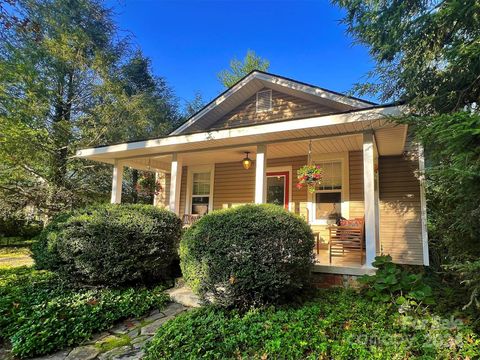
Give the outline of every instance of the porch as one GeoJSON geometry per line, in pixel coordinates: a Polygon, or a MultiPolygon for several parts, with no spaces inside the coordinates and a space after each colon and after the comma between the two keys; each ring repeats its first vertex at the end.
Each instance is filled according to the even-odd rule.
{"type": "Polygon", "coordinates": [[[379,156],[401,155],[405,146],[407,127],[393,124],[385,118],[398,113],[398,108],[388,107],[348,113],[229,129],[175,136],[81,151],[76,155],[114,164],[111,203],[121,203],[123,168],[128,167],[155,172],[162,189],[155,199],[155,205],[167,207],[182,217],[186,215],[200,215],[214,210],[232,207],[248,203],[275,203],[303,217],[318,235],[321,245],[319,251],[313,249],[316,261],[315,270],[354,275],[371,272],[373,259],[381,251],[379,235],[379,181],[378,166],[379,156]],[[328,228],[340,217],[347,219],[365,218],[364,241],[360,255],[336,257],[330,263],[328,245],[329,241],[328,228]],[[322,186],[313,193],[295,187],[297,170],[308,163],[308,160],[328,170],[322,186]],[[253,164],[248,170],[241,163],[248,152],[253,164]]]}

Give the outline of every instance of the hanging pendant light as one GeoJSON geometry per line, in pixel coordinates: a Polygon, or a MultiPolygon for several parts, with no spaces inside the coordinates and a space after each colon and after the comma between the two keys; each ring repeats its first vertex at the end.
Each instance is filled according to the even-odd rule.
{"type": "Polygon", "coordinates": [[[249,157],[249,153],[251,152],[245,152],[246,156],[242,161],[243,168],[247,170],[250,169],[251,165],[252,165],[252,161],[249,157]]]}

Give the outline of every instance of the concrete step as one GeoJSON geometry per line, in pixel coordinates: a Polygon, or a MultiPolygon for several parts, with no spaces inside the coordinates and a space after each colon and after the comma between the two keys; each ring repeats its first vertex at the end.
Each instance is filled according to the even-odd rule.
{"type": "Polygon", "coordinates": [[[175,302],[183,305],[187,307],[192,307],[196,308],[201,306],[200,300],[198,296],[194,294],[190,288],[186,286],[181,287],[175,287],[167,291],[171,299],[175,302]]]}

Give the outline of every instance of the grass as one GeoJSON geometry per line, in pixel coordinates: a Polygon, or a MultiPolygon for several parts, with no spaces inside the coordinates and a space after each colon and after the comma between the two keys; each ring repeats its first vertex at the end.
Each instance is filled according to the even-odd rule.
{"type": "Polygon", "coordinates": [[[36,240],[30,239],[24,239],[26,238],[15,236],[17,237],[0,237],[0,246],[29,246],[36,240]]]}
{"type": "Polygon", "coordinates": [[[0,269],[8,269],[25,266],[29,266],[33,265],[33,260],[31,257],[31,250],[27,247],[20,247],[8,247],[0,248],[0,269]]]}
{"type": "Polygon", "coordinates": [[[130,345],[131,341],[130,337],[127,335],[121,335],[117,336],[114,336],[108,337],[104,340],[96,344],[95,345],[96,348],[102,352],[105,352],[113,349],[119,347],[123,346],[130,345]]]}

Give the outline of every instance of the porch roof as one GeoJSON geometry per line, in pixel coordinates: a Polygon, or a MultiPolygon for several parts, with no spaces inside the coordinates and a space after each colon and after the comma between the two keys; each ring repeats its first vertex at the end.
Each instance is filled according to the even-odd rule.
{"type": "Polygon", "coordinates": [[[401,154],[404,148],[407,129],[406,125],[397,125],[391,121],[393,117],[398,116],[405,112],[405,107],[392,105],[390,106],[377,106],[364,109],[314,117],[263,124],[180,135],[172,135],[161,138],[110,145],[84,149],[77,151],[76,157],[112,164],[116,161],[121,161],[126,166],[142,169],[147,167],[155,169],[170,170],[171,153],[188,154],[209,151],[216,151],[236,148],[254,146],[258,144],[275,144],[306,141],[310,139],[328,139],[359,135],[366,131],[374,131],[378,150],[380,155],[394,155],[401,154]]]}

